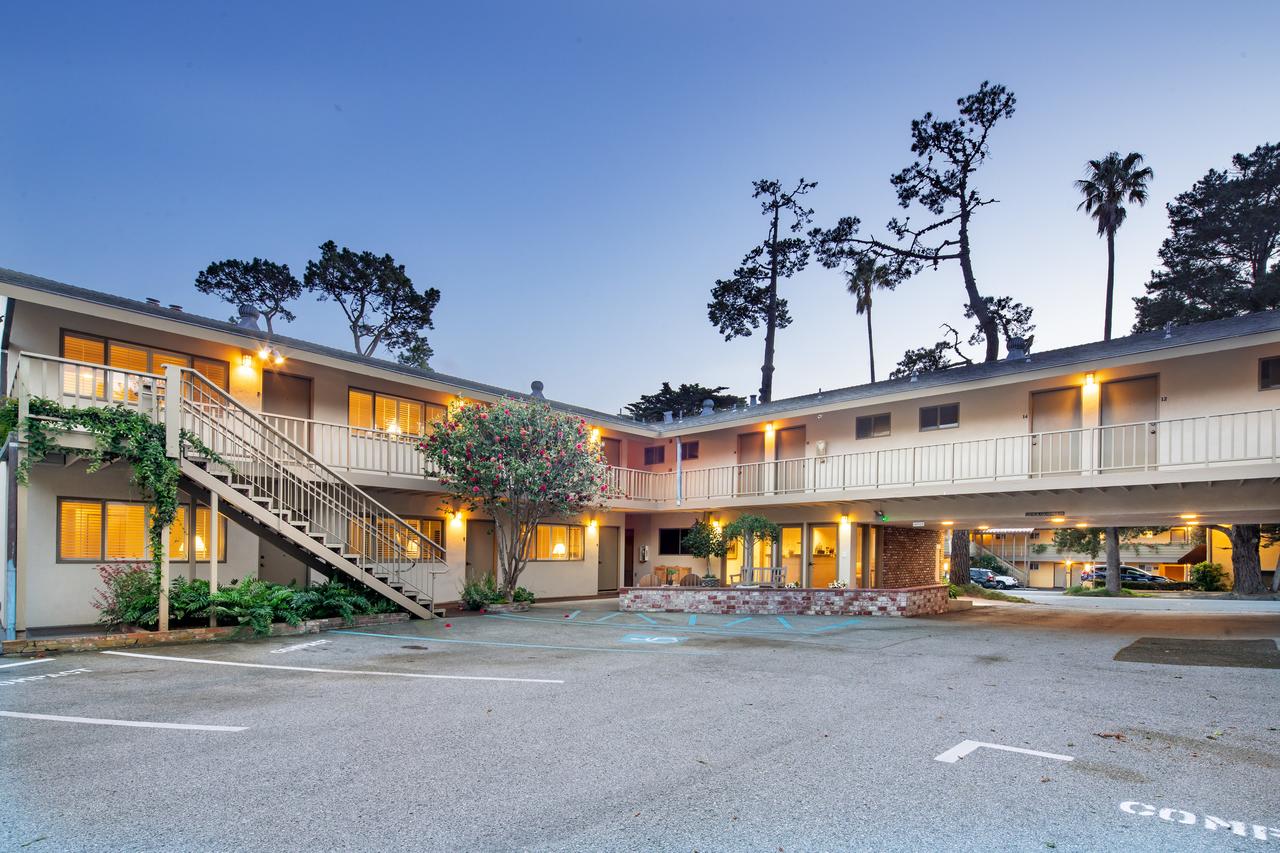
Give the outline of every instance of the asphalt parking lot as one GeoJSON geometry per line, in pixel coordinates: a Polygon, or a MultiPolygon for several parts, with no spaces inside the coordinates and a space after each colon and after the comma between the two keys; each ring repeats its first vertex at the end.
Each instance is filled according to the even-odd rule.
{"type": "Polygon", "coordinates": [[[1280,850],[1280,669],[1269,667],[1266,643],[1183,658],[1216,642],[1280,638],[1280,616],[1078,612],[1037,606],[983,608],[925,620],[619,614],[609,600],[537,607],[527,615],[473,617],[291,638],[69,655],[33,663],[0,659],[0,844],[4,850],[331,850],[469,849],[604,850],[1280,850]],[[1199,643],[1137,642],[1145,638],[1190,638],[1199,643]]]}

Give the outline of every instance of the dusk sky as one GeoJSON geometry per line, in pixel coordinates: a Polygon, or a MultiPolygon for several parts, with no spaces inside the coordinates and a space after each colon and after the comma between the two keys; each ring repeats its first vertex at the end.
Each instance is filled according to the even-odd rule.
{"type": "MultiPolygon", "coordinates": [[[[1000,200],[975,220],[974,264],[983,293],[1012,296],[1035,307],[1037,351],[1101,338],[1106,254],[1072,184],[1089,158],[1139,150],[1156,173],[1149,205],[1131,212],[1118,237],[1117,331],[1125,334],[1167,228],[1164,204],[1213,167],[1226,167],[1232,154],[1280,138],[1280,2],[1025,3],[732,3],[296,4],[12,4],[5,10],[0,69],[0,266],[137,298],[151,296],[224,319],[233,309],[194,291],[194,275],[212,260],[260,256],[287,263],[299,275],[322,241],[394,255],[418,284],[442,290],[432,342],[435,369],[520,390],[542,378],[551,397],[613,411],[666,380],[722,384],[743,395],[758,389],[764,332],[726,344],[705,317],[709,291],[766,232],[749,184],[760,176],[819,181],[810,197],[817,225],[854,213],[875,233],[898,211],[888,177],[910,162],[909,122],[929,110],[945,116],[985,79],[1006,84],[1018,97],[1017,113],[995,129],[979,187],[1000,200]]],[[[795,323],[779,334],[775,398],[867,381],[865,329],[839,274],[814,266],[783,286],[795,323]]],[[[878,369],[885,376],[905,349],[937,341],[940,323],[964,324],[959,268],[926,271],[875,303],[878,369]]],[[[285,334],[349,348],[338,308],[305,296],[285,334]]]]}

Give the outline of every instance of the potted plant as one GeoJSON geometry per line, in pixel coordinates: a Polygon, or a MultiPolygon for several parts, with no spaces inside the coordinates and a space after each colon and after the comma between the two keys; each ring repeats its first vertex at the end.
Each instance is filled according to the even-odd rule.
{"type": "Polygon", "coordinates": [[[682,543],[685,551],[691,555],[705,559],[707,563],[702,580],[702,586],[714,586],[719,582],[719,578],[711,573],[711,557],[724,557],[727,550],[727,540],[716,525],[700,520],[695,522],[683,536],[682,543]]]}
{"type": "Polygon", "coordinates": [[[678,572],[678,567],[665,567],[663,570],[666,575],[668,585],[674,585],[674,581],[675,577],[678,572]]]}

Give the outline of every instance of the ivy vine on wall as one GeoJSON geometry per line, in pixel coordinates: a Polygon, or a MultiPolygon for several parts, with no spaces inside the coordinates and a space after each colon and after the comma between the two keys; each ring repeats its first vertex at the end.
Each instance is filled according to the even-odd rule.
{"type": "MultiPolygon", "coordinates": [[[[177,461],[166,456],[166,426],[120,404],[93,408],[66,407],[48,399],[32,397],[29,404],[29,415],[20,425],[27,447],[15,470],[17,481],[24,485],[28,484],[32,462],[55,453],[73,454],[87,459],[90,474],[116,461],[126,461],[132,468],[131,483],[142,491],[152,510],[148,539],[154,567],[160,568],[164,529],[177,517],[180,470],[177,461]],[[59,442],[60,436],[77,428],[94,436],[93,448],[66,447],[59,442]]],[[[0,407],[0,443],[7,441],[9,433],[18,425],[17,400],[7,398],[0,407]]],[[[213,461],[224,461],[192,433],[182,430],[181,443],[213,461]]]]}

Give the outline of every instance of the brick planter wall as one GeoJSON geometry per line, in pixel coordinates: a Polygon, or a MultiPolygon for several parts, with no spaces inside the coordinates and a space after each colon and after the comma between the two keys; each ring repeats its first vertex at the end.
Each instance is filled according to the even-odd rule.
{"type": "Polygon", "coordinates": [[[881,551],[877,581],[885,587],[902,588],[937,584],[937,546],[939,542],[939,534],[933,530],[885,526],[877,529],[877,533],[881,538],[881,551]]]}
{"type": "Polygon", "coordinates": [[[714,614],[896,616],[915,616],[946,613],[948,608],[947,586],[932,584],[923,586],[889,589],[772,589],[664,587],[624,588],[619,591],[619,610],[645,612],[667,611],[714,614]]]}
{"type": "MultiPolygon", "coordinates": [[[[253,638],[252,629],[246,626],[222,626],[179,629],[164,632],[153,631],[58,638],[57,637],[7,641],[0,643],[0,651],[5,655],[36,655],[54,652],[62,653],[215,641],[253,638]]],[[[278,622],[272,625],[269,636],[290,636],[316,633],[337,628],[379,625],[408,621],[410,617],[405,613],[358,615],[352,623],[339,617],[305,621],[296,626],[278,622]]]]}

